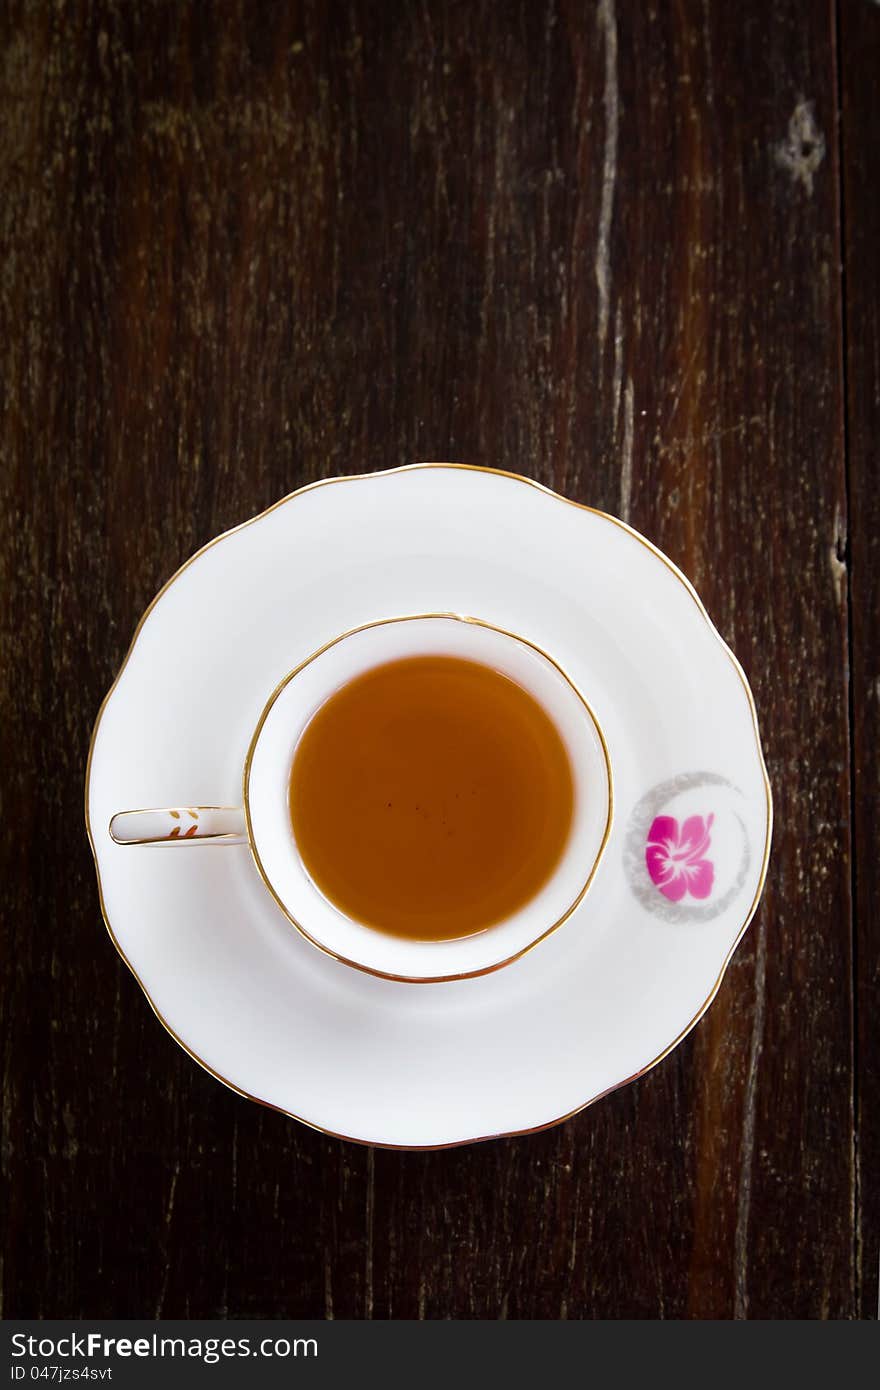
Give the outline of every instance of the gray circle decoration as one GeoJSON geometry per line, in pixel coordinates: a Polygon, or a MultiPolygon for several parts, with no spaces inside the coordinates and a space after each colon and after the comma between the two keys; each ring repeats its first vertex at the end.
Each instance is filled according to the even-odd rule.
{"type": "Polygon", "coordinates": [[[705,787],[722,786],[741,796],[741,790],[721,775],[706,771],[679,774],[656,785],[641,797],[631,812],[623,848],[623,868],[629,887],[642,906],[653,915],[669,923],[703,923],[713,920],[725,912],[739,894],[746,879],[751,861],[751,849],[744,821],[737,813],[733,813],[742,833],[742,849],[733,884],[717,900],[708,902],[674,902],[667,898],[650,878],[645,859],[649,831],[655,819],[672,799],[684,792],[705,787]]]}

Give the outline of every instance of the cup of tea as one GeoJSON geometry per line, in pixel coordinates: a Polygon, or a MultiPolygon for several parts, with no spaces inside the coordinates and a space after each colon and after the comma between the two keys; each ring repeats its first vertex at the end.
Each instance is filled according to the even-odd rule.
{"type": "Polygon", "coordinates": [[[476,618],[450,614],[380,619],[333,639],[287,675],[266,700],[244,761],[242,807],[175,807],[118,812],[109,824],[117,845],[218,846],[248,844],[261,879],[291,923],[312,943],[345,964],[399,981],[437,982],[487,973],[518,958],[564,922],[589,890],[608,840],[613,814],[612,772],[604,736],[589,702],[555,660],[526,639],[476,618]]]}

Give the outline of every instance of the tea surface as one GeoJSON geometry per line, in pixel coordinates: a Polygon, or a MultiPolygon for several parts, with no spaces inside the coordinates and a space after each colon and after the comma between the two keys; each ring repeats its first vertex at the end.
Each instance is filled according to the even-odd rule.
{"type": "Polygon", "coordinates": [[[574,802],[573,778],[567,750],[551,718],[527,691],[490,667],[456,657],[434,655],[404,658],[366,671],[332,695],[310,720],[295,750],[290,782],[290,811],[293,833],[306,867],[323,894],[346,914],[371,927],[410,939],[441,940],[472,935],[506,918],[527,903],[547,881],[561,858],[571,826],[574,802]]]}

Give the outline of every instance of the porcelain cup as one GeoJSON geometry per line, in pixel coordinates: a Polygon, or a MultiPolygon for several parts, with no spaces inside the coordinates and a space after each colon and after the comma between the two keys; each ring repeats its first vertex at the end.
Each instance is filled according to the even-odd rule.
{"type": "Polygon", "coordinates": [[[595,875],[610,833],[613,810],[612,772],[604,736],[589,702],[558,664],[532,642],[482,620],[455,614],[431,614],[381,619],[334,638],[286,675],[266,700],[243,764],[241,807],[178,806],[116,813],[109,824],[116,845],[184,847],[248,845],[264,885],[295,928],[316,946],[347,965],[400,981],[437,982],[483,974],[517,959],[565,921],[585,895],[595,875]],[[552,718],[569,752],[575,785],[575,806],[571,830],[559,864],[543,888],[509,918],[474,935],[450,941],[411,941],[368,927],[345,915],[323,895],[310,876],[297,849],[288,809],[288,792],[294,749],[310,718],[333,693],[365,670],[392,660],[426,654],[454,656],[480,662],[510,677],[531,693],[552,718]]]}

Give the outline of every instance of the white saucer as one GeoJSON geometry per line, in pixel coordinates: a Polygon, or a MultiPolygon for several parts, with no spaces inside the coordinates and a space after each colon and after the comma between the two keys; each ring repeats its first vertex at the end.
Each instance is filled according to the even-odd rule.
{"type": "Polygon", "coordinates": [[[756,908],[768,865],[772,811],[753,702],[745,677],[686,579],[658,550],[622,522],[568,501],[517,475],[451,465],[422,466],[313,484],[207,546],[183,566],[149,607],[95,725],[86,778],[86,817],[108,930],[165,1027],[198,1062],[233,1089],[340,1137],[391,1147],[436,1147],[540,1129],[568,1116],[659,1062],[703,1015],[756,908]],[[367,975],[323,954],[297,933],[266,891],[246,845],[114,845],[107,826],[115,811],[155,805],[241,805],[243,765],[255,724],[270,692],[291,669],[333,637],[377,618],[433,612],[466,613],[523,636],[559,661],[588,697],[605,733],[613,771],[615,800],[611,838],[589,894],[569,919],[529,954],[490,975],[439,984],[407,984],[367,975]]]}

